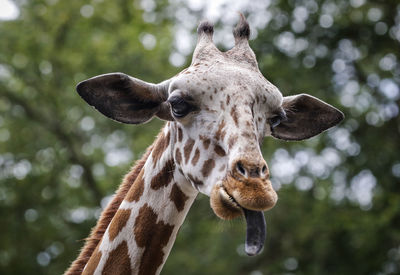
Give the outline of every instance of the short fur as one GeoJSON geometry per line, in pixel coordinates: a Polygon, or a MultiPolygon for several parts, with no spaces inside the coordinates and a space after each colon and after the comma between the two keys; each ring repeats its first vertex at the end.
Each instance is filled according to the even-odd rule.
{"type": "Polygon", "coordinates": [[[86,240],[85,244],[80,253],[78,257],[72,264],[68,270],[63,274],[68,275],[80,275],[83,271],[84,268],[103,236],[112,219],[116,213],[120,205],[125,197],[131,186],[139,174],[142,169],[152,150],[152,146],[150,146],[146,152],[140,160],[138,160],[134,166],[128,174],[124,178],[123,182],[119,187],[112,201],[108,204],[107,208],[103,211],[101,216],[96,225],[92,230],[90,236],[86,240]]]}

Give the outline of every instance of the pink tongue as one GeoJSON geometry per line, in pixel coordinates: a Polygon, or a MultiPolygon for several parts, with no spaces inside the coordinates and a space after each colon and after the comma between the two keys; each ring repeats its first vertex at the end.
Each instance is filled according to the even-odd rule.
{"type": "Polygon", "coordinates": [[[252,256],[259,254],[263,247],[266,237],[266,223],[263,211],[254,211],[243,208],[246,220],[247,226],[246,238],[245,249],[247,255],[252,256]]]}

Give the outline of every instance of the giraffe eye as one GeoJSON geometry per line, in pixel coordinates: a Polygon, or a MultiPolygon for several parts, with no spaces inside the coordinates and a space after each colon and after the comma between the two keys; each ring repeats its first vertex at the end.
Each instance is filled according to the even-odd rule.
{"type": "Polygon", "coordinates": [[[192,112],[192,105],[185,101],[182,97],[178,96],[174,96],[167,100],[169,102],[171,107],[172,113],[176,118],[182,118],[187,115],[191,110],[192,112]]]}
{"type": "Polygon", "coordinates": [[[275,116],[271,118],[270,119],[270,125],[273,129],[274,128],[279,125],[281,121],[281,117],[279,116],[275,116]]]}
{"type": "Polygon", "coordinates": [[[272,129],[276,127],[283,121],[287,120],[286,113],[283,111],[282,111],[278,113],[280,114],[275,115],[269,119],[269,122],[270,126],[272,129]]]}

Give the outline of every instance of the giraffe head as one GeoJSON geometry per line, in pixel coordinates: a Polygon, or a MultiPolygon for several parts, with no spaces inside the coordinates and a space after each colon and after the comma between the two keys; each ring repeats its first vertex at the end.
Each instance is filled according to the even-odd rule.
{"type": "Polygon", "coordinates": [[[176,76],[159,84],[151,84],[121,73],[113,73],[98,76],[82,82],[77,87],[78,93],[91,105],[108,117],[120,122],[135,124],[147,122],[154,116],[170,121],[168,125],[172,141],[171,148],[172,156],[179,172],[193,188],[209,196],[212,209],[219,218],[228,219],[244,214],[248,224],[248,239],[246,250],[249,255],[257,254],[261,249],[265,233],[265,220],[262,212],[273,207],[277,201],[277,195],[270,182],[268,166],[261,153],[260,146],[264,138],[270,136],[285,140],[303,140],[316,135],[340,122],[343,118],[343,114],[335,108],[314,97],[305,94],[283,97],[280,91],[260,74],[255,55],[248,43],[250,29],[246,19],[242,16],[233,32],[235,39],[235,47],[227,52],[220,52],[212,42],[213,26],[207,22],[201,23],[198,28],[198,40],[191,65],[176,76]]]}

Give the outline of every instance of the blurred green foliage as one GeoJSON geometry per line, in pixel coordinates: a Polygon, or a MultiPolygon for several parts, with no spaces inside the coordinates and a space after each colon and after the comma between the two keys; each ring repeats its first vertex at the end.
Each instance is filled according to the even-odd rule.
{"type": "MultiPolygon", "coordinates": [[[[262,149],[271,169],[275,188],[279,190],[278,206],[267,213],[268,235],[264,252],[259,256],[251,258],[244,255],[244,223],[240,219],[228,222],[218,220],[212,212],[207,196],[199,195],[182,227],[162,274],[400,274],[400,125],[399,112],[400,90],[400,6],[397,1],[333,0],[270,1],[250,0],[234,6],[247,15],[256,38],[250,42],[258,58],[260,71],[286,95],[307,92],[337,106],[346,113],[346,120],[338,127],[306,142],[288,143],[267,138],[262,149]]],[[[218,12],[216,38],[222,49],[231,46],[227,33],[229,3],[216,7],[194,1],[94,1],[18,0],[19,16],[14,20],[0,22],[0,274],[61,274],[76,256],[96,219],[134,159],[139,158],[147,146],[151,144],[163,123],[156,120],[141,126],[122,125],[107,119],[88,106],[74,91],[76,83],[91,76],[114,71],[121,71],[142,79],[155,83],[172,76],[182,68],[190,62],[189,49],[193,48],[196,23],[205,15],[218,12]]]]}

